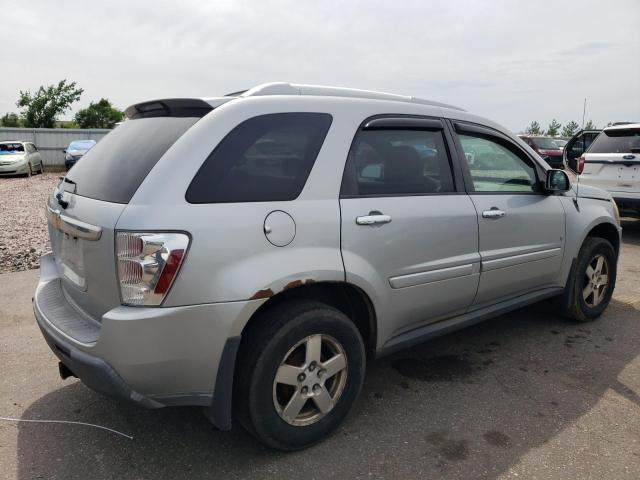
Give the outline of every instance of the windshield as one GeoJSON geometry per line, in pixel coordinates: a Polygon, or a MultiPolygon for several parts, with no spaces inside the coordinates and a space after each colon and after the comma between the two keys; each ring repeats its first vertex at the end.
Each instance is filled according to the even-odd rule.
{"type": "Polygon", "coordinates": [[[24,146],[20,143],[0,143],[0,155],[8,155],[21,154],[24,150],[24,146]]]}
{"type": "Polygon", "coordinates": [[[604,131],[594,140],[587,152],[590,153],[632,153],[631,149],[637,150],[633,153],[638,153],[637,149],[640,149],[640,128],[632,129],[619,129],[604,131]]]}
{"type": "Polygon", "coordinates": [[[568,143],[567,140],[559,139],[553,139],[553,142],[560,148],[562,148],[568,143]]]}
{"type": "Polygon", "coordinates": [[[532,140],[536,146],[537,148],[542,149],[554,150],[559,149],[558,145],[556,144],[552,138],[544,137],[535,137],[537,138],[532,138],[532,140]]]}
{"type": "Polygon", "coordinates": [[[74,141],[69,144],[68,149],[69,150],[87,150],[89,149],[97,143],[93,140],[80,140],[78,141],[74,141]]]}
{"type": "Polygon", "coordinates": [[[69,189],[78,195],[114,203],[128,203],[144,179],[158,161],[177,139],[191,127],[200,118],[188,117],[156,117],[130,120],[124,122],[109,133],[83,156],[83,160],[79,162],[69,171],[67,178],[76,184],[65,184],[65,189],[69,189]]]}

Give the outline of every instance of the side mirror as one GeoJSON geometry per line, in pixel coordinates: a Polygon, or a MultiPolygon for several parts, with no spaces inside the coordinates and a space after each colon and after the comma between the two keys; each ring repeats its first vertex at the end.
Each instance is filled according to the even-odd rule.
{"type": "Polygon", "coordinates": [[[571,189],[571,184],[568,175],[563,170],[557,169],[551,169],[546,171],[545,189],[550,192],[565,192],[571,189]]]}
{"type": "Polygon", "coordinates": [[[66,149],[61,150],[64,152],[62,153],[66,153],[66,149]]]}

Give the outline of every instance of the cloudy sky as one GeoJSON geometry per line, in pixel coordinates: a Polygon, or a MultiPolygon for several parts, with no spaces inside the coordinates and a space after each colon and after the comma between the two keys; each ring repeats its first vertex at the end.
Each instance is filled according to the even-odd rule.
{"type": "Polygon", "coordinates": [[[583,99],[587,98],[587,117],[600,126],[610,121],[640,120],[640,1],[531,0],[405,1],[200,1],[58,1],[2,0],[3,27],[0,31],[4,67],[0,87],[0,114],[14,110],[19,90],[28,90],[66,78],[76,81],[85,91],[74,111],[104,96],[121,108],[145,99],[181,96],[215,96],[272,81],[324,84],[394,92],[447,102],[488,117],[518,132],[534,119],[546,126],[554,116],[562,123],[582,120],[583,99]]]}

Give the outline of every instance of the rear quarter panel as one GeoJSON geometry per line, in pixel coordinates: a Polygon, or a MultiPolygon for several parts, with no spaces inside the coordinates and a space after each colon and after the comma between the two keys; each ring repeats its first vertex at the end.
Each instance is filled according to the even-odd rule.
{"type": "MultiPolygon", "coordinates": [[[[231,101],[219,107],[199,121],[170,148],[145,179],[118,221],[117,229],[185,231],[191,233],[192,241],[183,266],[164,305],[173,306],[267,298],[282,291],[308,282],[346,281],[340,248],[340,219],[339,194],[345,162],[353,138],[361,122],[367,117],[383,113],[414,114],[442,116],[439,107],[370,100],[303,96],[264,96],[231,101]],[[285,112],[318,112],[331,114],[334,119],[304,188],[297,200],[285,202],[206,204],[189,204],[185,199],[185,192],[202,163],[225,135],[244,120],[258,115],[285,112]],[[274,210],[282,210],[292,216],[296,225],[295,239],[286,247],[276,247],[269,243],[263,231],[265,217],[274,210]]],[[[371,299],[379,298],[371,284],[361,284],[371,299]]],[[[374,301],[374,308],[378,311],[381,307],[374,301]]]]}

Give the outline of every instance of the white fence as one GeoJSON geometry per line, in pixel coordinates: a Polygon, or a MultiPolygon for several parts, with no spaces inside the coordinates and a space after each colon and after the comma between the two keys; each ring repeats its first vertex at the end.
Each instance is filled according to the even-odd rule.
{"type": "Polygon", "coordinates": [[[43,129],[2,127],[0,130],[0,141],[11,140],[32,142],[39,150],[43,159],[45,166],[53,166],[64,167],[64,155],[63,150],[66,149],[70,142],[74,140],[91,139],[98,141],[112,130],[106,129],[65,129],[61,128],[51,129],[43,129]]]}

